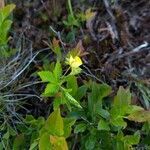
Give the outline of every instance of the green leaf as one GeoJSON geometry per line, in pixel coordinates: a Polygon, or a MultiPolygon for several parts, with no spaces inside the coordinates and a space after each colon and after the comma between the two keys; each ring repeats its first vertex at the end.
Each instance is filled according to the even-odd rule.
{"type": "Polygon", "coordinates": [[[48,118],[45,124],[45,129],[50,133],[53,135],[62,136],[64,133],[64,128],[63,119],[60,114],[60,109],[56,109],[58,110],[54,110],[48,118]]]}
{"type": "Polygon", "coordinates": [[[102,119],[98,122],[98,130],[104,130],[109,131],[110,129],[108,122],[102,119]]]}
{"type": "Polygon", "coordinates": [[[38,143],[39,142],[35,140],[30,146],[29,150],[37,150],[38,143]]]}
{"type": "Polygon", "coordinates": [[[90,135],[85,142],[85,146],[86,150],[94,150],[95,144],[96,144],[96,140],[97,140],[95,136],[91,135],[90,135]]]}
{"type": "Polygon", "coordinates": [[[99,109],[96,109],[97,114],[98,114],[102,117],[106,119],[109,119],[110,115],[110,113],[106,110],[101,108],[97,108],[99,109]]]}
{"type": "Polygon", "coordinates": [[[62,75],[62,69],[61,65],[59,61],[58,60],[56,64],[53,72],[55,77],[57,81],[58,83],[60,79],[60,78],[62,75]]]}
{"type": "Polygon", "coordinates": [[[87,126],[85,123],[81,123],[77,125],[76,124],[74,131],[74,133],[82,133],[86,130],[87,126]]]}
{"type": "Polygon", "coordinates": [[[5,20],[0,27],[0,43],[3,44],[7,44],[8,41],[7,36],[7,35],[12,23],[13,22],[9,20],[5,20]]]}
{"type": "Polygon", "coordinates": [[[50,136],[48,133],[43,133],[45,134],[41,135],[39,142],[39,150],[50,150],[51,149],[50,136]]]}
{"type": "Polygon", "coordinates": [[[82,69],[79,67],[77,68],[72,68],[71,71],[70,75],[79,75],[77,74],[81,73],[82,69]]]}
{"type": "Polygon", "coordinates": [[[114,103],[113,104],[116,109],[117,107],[117,111],[119,112],[116,112],[120,115],[122,115],[126,114],[127,110],[128,110],[129,106],[131,103],[131,94],[129,90],[127,88],[127,90],[122,87],[120,87],[117,93],[117,95],[114,99],[114,103]]]}
{"type": "Polygon", "coordinates": [[[19,150],[23,148],[24,148],[25,144],[24,146],[25,142],[25,138],[23,134],[21,134],[17,136],[14,141],[13,146],[13,150],[19,150]]]}
{"type": "Polygon", "coordinates": [[[57,83],[55,77],[53,73],[49,71],[41,71],[39,72],[38,73],[38,74],[43,82],[46,82],[57,83]]]}
{"type": "Polygon", "coordinates": [[[7,125],[7,126],[10,136],[16,136],[17,135],[17,131],[10,125],[7,125]]]}
{"type": "Polygon", "coordinates": [[[95,121],[97,113],[98,114],[100,114],[100,110],[102,109],[102,102],[104,101],[102,101],[104,97],[108,96],[110,94],[111,90],[110,86],[109,86],[105,84],[100,84],[93,82],[91,84],[90,82],[91,91],[92,89],[91,93],[88,94],[88,110],[91,116],[93,121],[95,121]]]}
{"type": "Polygon", "coordinates": [[[126,135],[123,139],[124,142],[129,145],[135,145],[139,143],[140,139],[140,132],[138,131],[133,134],[135,135],[126,135]]]}
{"type": "Polygon", "coordinates": [[[10,136],[9,130],[7,130],[7,132],[3,135],[3,139],[4,139],[8,140],[10,136]]]}
{"type": "Polygon", "coordinates": [[[59,86],[55,84],[49,83],[48,83],[44,91],[45,96],[46,95],[49,94],[53,95],[52,96],[58,92],[59,88],[59,86]]]}
{"type": "Polygon", "coordinates": [[[87,87],[88,86],[84,85],[78,88],[76,93],[75,98],[76,99],[79,101],[85,96],[86,96],[87,87]]]}
{"type": "Polygon", "coordinates": [[[63,118],[64,124],[64,135],[62,135],[66,138],[68,138],[70,136],[72,127],[75,123],[76,119],[72,118],[63,118]]]}
{"type": "Polygon", "coordinates": [[[102,101],[103,98],[107,96],[111,93],[111,87],[106,84],[99,84],[94,82],[90,83],[93,85],[91,85],[92,89],[92,93],[93,101],[95,102],[102,101]]]}
{"type": "MultiPolygon", "coordinates": [[[[59,106],[66,103],[66,100],[64,96],[63,97],[63,93],[62,96],[58,97],[55,98],[53,104],[54,110],[59,108],[59,106]]],[[[56,94],[61,94],[59,92],[56,94]]]]}
{"type": "Polygon", "coordinates": [[[99,87],[99,99],[102,99],[110,94],[112,90],[110,86],[106,84],[100,84],[99,87]]]}
{"type": "Polygon", "coordinates": [[[130,114],[127,118],[132,121],[139,122],[143,122],[150,121],[150,111],[142,110],[140,111],[136,111],[130,114]]]}
{"type": "Polygon", "coordinates": [[[141,143],[144,145],[150,145],[150,139],[149,141],[150,137],[150,133],[148,134],[143,138],[141,143]]]}
{"type": "Polygon", "coordinates": [[[147,134],[149,134],[150,132],[150,122],[146,122],[143,124],[142,131],[143,131],[147,134]]]}
{"type": "Polygon", "coordinates": [[[26,115],[26,118],[24,120],[25,123],[31,124],[36,122],[36,119],[31,115],[26,115]]]}
{"type": "Polygon", "coordinates": [[[64,93],[69,102],[74,105],[78,107],[78,108],[82,108],[81,105],[76,101],[78,100],[76,100],[66,91],[64,91],[64,93]]]}
{"type": "Polygon", "coordinates": [[[123,119],[129,112],[129,111],[131,108],[131,94],[129,90],[127,88],[127,90],[122,87],[120,87],[117,93],[117,97],[116,95],[114,99],[113,105],[110,111],[111,117],[111,121],[114,126],[120,126],[125,128],[126,126],[127,125],[123,119]]]}
{"type": "Polygon", "coordinates": [[[68,146],[65,138],[64,137],[52,136],[51,134],[50,139],[50,141],[52,145],[52,150],[68,150],[68,146]]]}
{"type": "Polygon", "coordinates": [[[3,150],[4,146],[3,148],[3,142],[0,142],[0,150],[3,150]]]}
{"type": "Polygon", "coordinates": [[[2,22],[8,17],[15,7],[15,5],[14,4],[10,4],[4,7],[5,8],[0,9],[0,12],[2,15],[0,19],[1,23],[2,22]]]}
{"type": "Polygon", "coordinates": [[[67,88],[72,90],[70,93],[73,97],[76,93],[78,88],[77,81],[76,77],[74,76],[69,76],[67,79],[67,88]]]}
{"type": "Polygon", "coordinates": [[[135,112],[144,110],[145,109],[140,106],[132,105],[130,105],[128,109],[127,113],[130,114],[135,112]]]}
{"type": "Polygon", "coordinates": [[[119,118],[115,118],[111,120],[112,124],[113,125],[117,127],[121,127],[126,128],[127,124],[123,119],[123,117],[117,117],[119,118]]]}

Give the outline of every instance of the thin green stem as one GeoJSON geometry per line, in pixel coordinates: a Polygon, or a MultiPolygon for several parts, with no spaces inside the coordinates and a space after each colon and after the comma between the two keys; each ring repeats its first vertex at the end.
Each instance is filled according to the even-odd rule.
{"type": "Polygon", "coordinates": [[[68,0],[68,4],[70,13],[72,17],[74,17],[73,8],[72,10],[71,0],[68,0]]]}

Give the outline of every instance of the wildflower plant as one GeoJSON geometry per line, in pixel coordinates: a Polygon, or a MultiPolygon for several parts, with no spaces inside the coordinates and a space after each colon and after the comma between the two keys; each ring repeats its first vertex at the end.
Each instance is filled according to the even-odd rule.
{"type": "MultiPolygon", "coordinates": [[[[12,84],[23,71],[26,66],[20,65],[24,62],[32,62],[33,58],[29,61],[29,59],[25,60],[17,55],[17,59],[13,59],[10,64],[12,67],[8,66],[4,69],[0,67],[1,76],[0,77],[0,145],[0,149],[10,149],[17,150],[21,149],[38,150],[63,150],[74,149],[95,150],[103,149],[106,150],[127,150],[135,148],[140,142],[143,137],[149,139],[150,125],[150,111],[138,106],[132,104],[132,94],[128,88],[119,87],[116,96],[111,96],[115,93],[111,87],[105,83],[101,83],[101,84],[91,80],[78,82],[78,76],[82,71],[81,67],[83,63],[81,57],[87,54],[84,49],[80,40],[77,46],[68,53],[65,60],[64,59],[61,51],[61,47],[58,40],[54,38],[52,42],[49,46],[56,56],[56,61],[53,61],[51,66],[36,72],[45,88],[42,92],[41,96],[43,99],[51,101],[52,110],[48,117],[43,116],[39,116],[36,118],[31,115],[27,115],[23,120],[15,110],[20,104],[14,97],[19,97],[18,95],[13,93],[14,88],[12,84]],[[137,129],[128,130],[129,122],[133,121],[137,123],[138,127],[137,129]],[[13,72],[11,77],[5,82],[3,77],[10,70],[4,70],[8,68],[13,72]],[[16,72],[14,73],[12,69],[17,64],[19,64],[17,70],[15,67],[16,72]],[[140,123],[145,123],[141,131],[140,129],[140,123]],[[22,119],[20,124],[16,118],[22,119]]],[[[12,21],[7,18],[15,6],[13,5],[8,5],[0,10],[0,55],[5,57],[9,56],[7,51],[8,33],[12,21]]],[[[70,16],[68,16],[68,22],[63,23],[72,27],[74,26],[79,27],[78,21],[72,10],[71,0],[68,0],[68,3],[70,12],[70,16]]],[[[91,19],[95,14],[89,9],[83,19],[86,20],[91,19]]],[[[24,96],[19,99],[24,100],[24,96]]]]}
{"type": "Polygon", "coordinates": [[[70,58],[68,63],[70,66],[72,71],[71,72],[69,75],[62,74],[62,67],[60,62],[58,61],[56,62],[55,67],[53,71],[42,71],[38,72],[38,74],[42,80],[44,82],[48,82],[48,84],[47,84],[43,94],[41,95],[46,96],[55,97],[54,103],[54,107],[57,107],[62,104],[67,104],[68,108],[71,109],[70,104],[72,104],[80,108],[81,108],[80,104],[72,97],[70,93],[73,90],[66,87],[64,87],[64,83],[68,83],[70,80],[70,78],[74,78],[72,76],[79,73],[79,69],[82,70],[79,67],[82,63],[81,59],[78,57],[75,58],[77,59],[70,58]]]}
{"type": "MultiPolygon", "coordinates": [[[[142,107],[131,104],[131,94],[129,90],[122,87],[120,87],[115,97],[113,102],[110,101],[109,96],[112,92],[112,90],[110,86],[106,84],[100,84],[92,81],[86,82],[83,85],[79,86],[77,80],[78,76],[81,72],[82,69],[80,68],[83,63],[80,57],[83,53],[83,49],[80,41],[75,48],[67,54],[66,58],[65,63],[68,67],[64,74],[63,71],[63,67],[60,62],[60,60],[57,61],[53,70],[51,71],[43,71],[37,72],[43,82],[47,83],[46,87],[42,95],[48,97],[53,97],[53,108],[54,110],[50,116],[50,117],[55,125],[51,128],[56,130],[61,129],[58,133],[62,134],[53,133],[53,135],[49,134],[45,135],[47,140],[50,136],[50,145],[56,148],[59,142],[62,141],[62,145],[58,148],[62,149],[63,146],[65,150],[69,149],[61,126],[64,126],[64,134],[65,132],[65,121],[63,125],[61,120],[65,119],[69,120],[74,119],[70,123],[70,129],[75,123],[74,134],[78,135],[80,140],[81,148],[86,150],[105,149],[118,149],[116,150],[124,149],[128,149],[134,145],[138,144],[141,136],[139,130],[130,135],[125,135],[121,130],[126,129],[127,125],[127,121],[123,120],[126,119],[138,122],[146,122],[150,120],[149,111],[144,110],[142,107]],[[74,116],[73,118],[67,117],[62,119],[60,111],[63,111],[60,106],[63,106],[66,105],[68,109],[67,114],[71,114],[68,116],[74,116]],[[106,105],[105,99],[110,102],[106,105]],[[146,116],[141,119],[140,117],[145,115],[146,116]],[[54,126],[59,124],[59,128],[54,126]],[[60,119],[60,123],[57,123],[56,122],[60,119]],[[110,140],[106,145],[106,141],[110,140]],[[100,140],[102,144],[98,144],[100,140]],[[70,69],[72,71],[69,73],[68,73],[70,69]],[[53,115],[56,113],[58,115],[53,115]]],[[[53,123],[49,121],[49,126],[53,123]]]]}

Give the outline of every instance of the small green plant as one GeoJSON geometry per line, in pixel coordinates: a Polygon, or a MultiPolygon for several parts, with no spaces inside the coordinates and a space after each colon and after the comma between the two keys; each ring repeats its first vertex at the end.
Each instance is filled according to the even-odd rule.
{"type": "Polygon", "coordinates": [[[69,14],[66,21],[63,21],[63,22],[66,26],[70,26],[72,28],[74,26],[79,27],[80,26],[80,22],[79,22],[78,18],[75,17],[72,7],[71,0],[68,0],[69,14]]]}
{"type": "Polygon", "coordinates": [[[77,32],[77,29],[81,26],[81,22],[80,18],[76,17],[78,16],[74,14],[72,7],[71,0],[66,1],[68,2],[68,6],[69,10],[68,13],[69,13],[66,20],[64,21],[63,21],[65,28],[69,29],[70,31],[67,35],[66,40],[68,41],[66,42],[71,42],[75,41],[75,37],[77,32]]]}
{"type": "Polygon", "coordinates": [[[38,74],[42,80],[42,81],[47,83],[46,87],[42,96],[49,97],[54,97],[53,105],[54,111],[60,109],[60,106],[66,105],[68,109],[68,115],[71,116],[77,120],[74,126],[74,133],[78,137],[76,142],[80,149],[93,150],[98,149],[96,150],[103,149],[125,150],[129,149],[140,142],[140,131],[135,131],[129,135],[124,132],[128,126],[127,120],[138,122],[145,122],[150,121],[150,115],[149,111],[144,110],[142,107],[131,104],[131,94],[129,90],[122,87],[120,87],[113,101],[109,96],[112,92],[111,87],[106,84],[100,84],[92,81],[86,82],[82,85],[78,87],[77,76],[81,71],[80,65],[82,65],[82,62],[79,56],[79,50],[78,53],[75,49],[67,55],[66,63],[70,66],[63,74],[61,62],[57,60],[54,68],[50,71],[42,71],[38,72],[38,74]],[[67,72],[70,70],[70,73],[67,72]]]}
{"type": "MultiPolygon", "coordinates": [[[[36,72],[45,88],[42,92],[41,96],[47,101],[51,101],[53,107],[51,113],[47,117],[43,116],[39,116],[36,118],[31,115],[28,115],[23,119],[14,111],[11,108],[17,109],[12,101],[7,99],[10,93],[6,91],[8,86],[4,86],[5,88],[0,91],[0,149],[26,150],[26,149],[33,150],[66,150],[70,149],[91,150],[128,150],[137,148],[144,144],[148,147],[150,145],[149,141],[150,135],[150,111],[148,110],[149,106],[149,90],[141,85],[137,85],[141,92],[147,108],[147,111],[141,107],[132,104],[132,94],[128,88],[119,87],[118,91],[116,91],[116,96],[111,96],[115,93],[110,86],[105,83],[101,84],[93,81],[78,80],[80,73],[82,73],[81,65],[83,64],[81,57],[84,52],[81,41],[77,45],[77,46],[66,55],[61,53],[61,48],[59,44],[59,41],[54,38],[50,46],[51,50],[56,54],[56,60],[50,63],[44,64],[42,69],[40,71],[36,72]],[[134,122],[138,123],[138,128],[134,129],[129,123],[134,122]],[[16,116],[23,121],[21,123],[14,119],[16,116]]],[[[12,21],[8,17],[14,8],[16,6],[12,4],[0,9],[0,57],[9,57],[10,55],[8,43],[8,34],[12,21]]],[[[68,0],[69,12],[68,19],[63,23],[66,27],[70,28],[73,33],[78,27],[79,29],[81,21],[89,21],[96,14],[89,9],[85,13],[76,15],[72,9],[71,0],[68,0]]]]}
{"type": "Polygon", "coordinates": [[[73,90],[68,87],[68,86],[70,83],[71,82],[75,82],[76,79],[74,75],[79,73],[81,71],[80,67],[79,67],[82,63],[81,59],[77,56],[73,58],[71,55],[67,60],[67,62],[70,66],[71,68],[71,72],[69,75],[65,75],[69,69],[68,69],[63,76],[62,71],[61,63],[58,60],[57,63],[56,63],[53,71],[44,71],[38,72],[38,74],[42,80],[44,82],[48,82],[48,84],[47,84],[43,94],[41,95],[46,96],[54,97],[54,108],[56,108],[60,106],[58,105],[65,104],[67,105],[70,110],[71,108],[70,104],[74,105],[80,108],[81,108],[80,104],[76,101],[70,93],[73,90]],[[65,83],[67,83],[67,87],[64,86],[65,83]]]}
{"type": "Polygon", "coordinates": [[[83,109],[80,111],[74,112],[75,115],[76,113],[78,118],[82,119],[82,121],[77,122],[74,131],[74,133],[78,135],[78,139],[77,144],[79,141],[81,149],[93,150],[97,149],[108,149],[121,150],[119,149],[125,150],[129,149],[134,145],[138,144],[140,140],[140,131],[136,131],[131,135],[126,135],[122,132],[127,128],[127,123],[126,119],[131,120],[137,122],[143,122],[150,121],[150,117],[149,112],[138,106],[132,105],[131,102],[131,93],[127,90],[123,89],[125,88],[120,87],[117,94],[114,99],[113,103],[111,103],[112,99],[108,97],[111,92],[111,87],[105,84],[98,84],[94,82],[89,83],[85,89],[85,90],[89,91],[87,97],[88,98],[87,105],[83,102],[83,105],[81,105],[83,109]]]}

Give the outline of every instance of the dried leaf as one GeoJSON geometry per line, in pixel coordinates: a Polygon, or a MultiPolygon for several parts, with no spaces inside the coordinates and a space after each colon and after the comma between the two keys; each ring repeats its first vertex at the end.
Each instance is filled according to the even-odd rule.
{"type": "Polygon", "coordinates": [[[86,21],[88,21],[92,19],[95,15],[97,13],[93,12],[92,11],[90,8],[86,10],[85,15],[86,21]]]}
{"type": "Polygon", "coordinates": [[[129,120],[137,122],[143,122],[150,121],[150,111],[142,110],[140,111],[138,111],[134,112],[127,117],[129,120]]]}
{"type": "Polygon", "coordinates": [[[86,52],[82,44],[82,43],[81,39],[77,44],[75,48],[70,51],[69,55],[72,55],[73,57],[77,56],[81,57],[86,55],[89,53],[87,52],[86,52]]]}
{"type": "Polygon", "coordinates": [[[67,142],[66,141],[64,137],[52,136],[52,134],[50,137],[50,141],[52,145],[52,149],[57,150],[68,150],[67,142]]]}

